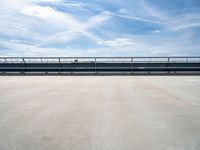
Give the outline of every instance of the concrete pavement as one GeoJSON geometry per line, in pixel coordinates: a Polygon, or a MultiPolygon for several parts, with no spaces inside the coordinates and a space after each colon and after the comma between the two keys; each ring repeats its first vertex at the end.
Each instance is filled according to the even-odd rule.
{"type": "Polygon", "coordinates": [[[200,150],[200,76],[0,76],[0,150],[135,150],[200,150]]]}

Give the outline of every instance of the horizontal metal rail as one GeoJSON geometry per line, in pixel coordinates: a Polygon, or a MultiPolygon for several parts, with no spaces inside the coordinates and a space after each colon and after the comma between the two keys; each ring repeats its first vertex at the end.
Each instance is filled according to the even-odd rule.
{"type": "Polygon", "coordinates": [[[119,62],[147,62],[151,63],[156,62],[200,62],[200,57],[0,57],[0,63],[51,63],[74,62],[78,63],[79,62],[119,62]]]}
{"type": "MultiPolygon", "coordinates": [[[[200,69],[200,67],[96,67],[96,69],[200,69]]],[[[4,70],[11,69],[9,70],[18,69],[35,69],[35,70],[39,69],[43,70],[41,69],[56,69],[54,70],[58,69],[58,67],[0,67],[0,70],[4,70]]],[[[61,67],[63,68],[59,68],[61,69],[94,69],[94,67],[61,67]]]]}

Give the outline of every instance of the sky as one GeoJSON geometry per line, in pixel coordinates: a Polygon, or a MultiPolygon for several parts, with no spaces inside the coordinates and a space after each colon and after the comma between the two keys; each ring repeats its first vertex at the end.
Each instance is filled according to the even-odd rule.
{"type": "Polygon", "coordinates": [[[129,56],[200,56],[200,0],[78,0],[0,0],[0,56],[78,56],[86,57],[89,56],[122,56],[120,57],[129,56]]]}

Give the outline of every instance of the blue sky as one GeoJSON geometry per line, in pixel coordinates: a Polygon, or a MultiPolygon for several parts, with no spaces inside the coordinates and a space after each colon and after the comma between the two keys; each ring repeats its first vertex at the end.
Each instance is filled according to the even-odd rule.
{"type": "Polygon", "coordinates": [[[200,56],[200,0],[78,0],[80,1],[72,0],[0,0],[0,56],[200,56]]]}

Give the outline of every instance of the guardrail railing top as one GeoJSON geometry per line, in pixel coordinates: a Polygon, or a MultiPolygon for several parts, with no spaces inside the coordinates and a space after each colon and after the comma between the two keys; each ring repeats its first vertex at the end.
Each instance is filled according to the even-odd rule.
{"type": "Polygon", "coordinates": [[[0,63],[64,63],[77,62],[75,63],[82,62],[123,62],[150,62],[148,63],[155,62],[195,62],[199,62],[200,64],[200,57],[198,56],[196,57],[0,57],[0,63]]]}

